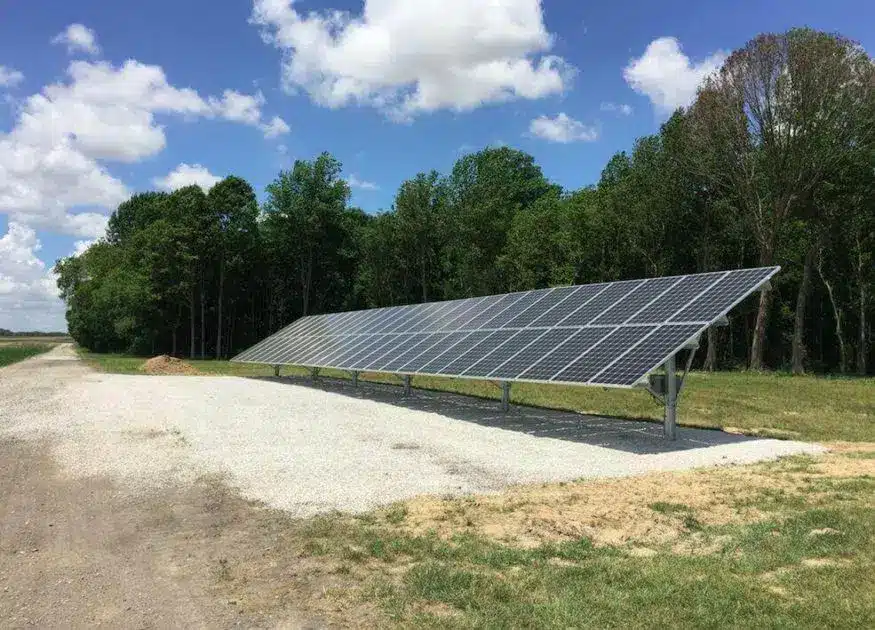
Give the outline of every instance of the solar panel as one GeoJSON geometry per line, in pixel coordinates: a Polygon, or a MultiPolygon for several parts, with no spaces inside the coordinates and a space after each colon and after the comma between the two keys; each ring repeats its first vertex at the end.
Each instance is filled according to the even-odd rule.
{"type": "Polygon", "coordinates": [[[780,268],[761,268],[573,286],[439,302],[303,317],[236,356],[232,361],[407,374],[434,374],[498,380],[586,384],[613,387],[632,387],[771,278],[780,268]]]}

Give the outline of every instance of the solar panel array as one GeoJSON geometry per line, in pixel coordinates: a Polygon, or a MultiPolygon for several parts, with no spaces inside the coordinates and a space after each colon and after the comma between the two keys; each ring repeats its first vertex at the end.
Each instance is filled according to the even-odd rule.
{"type": "Polygon", "coordinates": [[[779,266],[679,276],[563,287],[476,298],[303,317],[235,357],[232,361],[405,374],[442,375],[495,380],[545,382],[625,387],[634,385],[776,274],[779,266]]]}

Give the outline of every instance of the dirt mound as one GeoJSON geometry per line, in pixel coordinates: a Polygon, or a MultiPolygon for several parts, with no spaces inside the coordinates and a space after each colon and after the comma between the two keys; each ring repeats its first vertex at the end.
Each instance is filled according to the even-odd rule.
{"type": "Polygon", "coordinates": [[[141,366],[141,370],[147,374],[158,375],[195,375],[200,373],[196,368],[180,359],[166,355],[161,355],[148,360],[141,366]]]}

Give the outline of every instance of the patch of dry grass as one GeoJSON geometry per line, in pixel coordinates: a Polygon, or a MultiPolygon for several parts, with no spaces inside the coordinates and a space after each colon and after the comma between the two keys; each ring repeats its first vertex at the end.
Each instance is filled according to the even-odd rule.
{"type": "MultiPolygon", "coordinates": [[[[819,458],[795,457],[755,466],[731,467],[683,472],[659,473],[627,478],[514,487],[501,494],[451,499],[428,496],[406,502],[406,517],[398,523],[402,532],[412,535],[434,533],[445,540],[460,534],[481,535],[503,543],[532,548],[545,544],[587,538],[597,546],[629,544],[663,544],[689,532],[691,514],[699,526],[754,523],[766,517],[753,500],[764,492],[804,493],[820,480],[875,475],[875,459],[846,456],[862,453],[875,453],[875,443],[836,443],[831,446],[831,453],[819,458]],[[659,504],[680,507],[676,510],[659,510],[659,504]]],[[[810,493],[809,500],[818,501],[819,493],[810,493]]]]}

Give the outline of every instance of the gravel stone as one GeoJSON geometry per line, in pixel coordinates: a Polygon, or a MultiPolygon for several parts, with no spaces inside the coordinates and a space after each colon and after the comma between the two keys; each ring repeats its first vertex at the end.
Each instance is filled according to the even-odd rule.
{"type": "Polygon", "coordinates": [[[755,462],[794,454],[823,452],[825,448],[815,444],[731,435],[717,431],[682,429],[677,443],[664,442],[657,424],[517,407],[506,415],[499,412],[497,403],[458,396],[416,391],[412,398],[401,398],[400,388],[365,385],[359,388],[324,379],[314,385],[304,380],[185,376],[134,376],[93,373],[77,359],[70,346],[60,346],[46,354],[0,370],[0,436],[52,440],[54,455],[68,475],[109,475],[123,491],[139,492],[208,475],[219,475],[249,498],[303,517],[334,510],[357,512],[422,494],[450,495],[493,492],[512,484],[637,475],[647,472],[755,462]]]}

